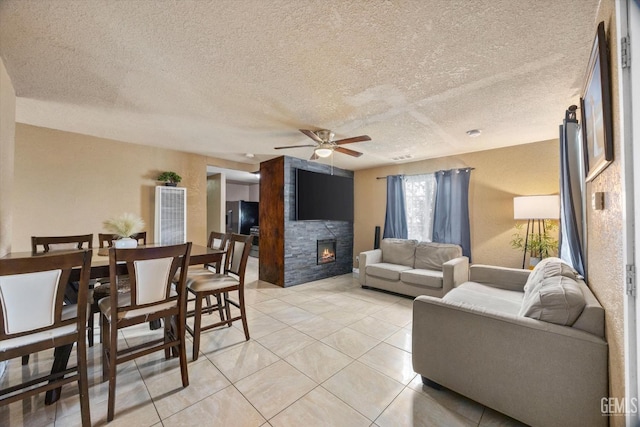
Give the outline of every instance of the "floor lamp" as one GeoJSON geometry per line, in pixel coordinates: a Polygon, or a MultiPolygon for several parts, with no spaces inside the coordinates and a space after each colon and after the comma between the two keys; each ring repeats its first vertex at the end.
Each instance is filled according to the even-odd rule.
{"type": "Polygon", "coordinates": [[[544,220],[549,219],[559,219],[559,195],[543,195],[539,196],[526,196],[514,197],[514,220],[527,220],[527,228],[523,252],[523,261],[522,268],[525,269],[525,263],[530,231],[532,236],[534,234],[537,220],[538,234],[545,233],[545,227],[544,220]]]}

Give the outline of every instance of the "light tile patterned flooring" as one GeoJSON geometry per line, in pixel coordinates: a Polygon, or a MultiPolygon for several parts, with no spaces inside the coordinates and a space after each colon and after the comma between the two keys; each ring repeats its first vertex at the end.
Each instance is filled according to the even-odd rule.
{"type": "MultiPolygon", "coordinates": [[[[165,360],[162,351],[119,366],[117,380],[116,415],[110,426],[274,426],[343,426],[347,427],[366,426],[521,426],[518,422],[448,390],[439,391],[423,386],[411,363],[411,336],[412,300],[361,288],[356,278],[349,274],[284,289],[257,280],[257,260],[251,257],[247,272],[246,296],[251,341],[245,341],[240,324],[203,333],[199,359],[192,363],[190,335],[187,345],[190,386],[182,389],[177,359],[165,360]]],[[[61,400],[54,405],[44,406],[44,394],[0,408],[0,426],[78,426],[80,422],[77,386],[66,385],[61,400]]],[[[99,342],[89,352],[90,403],[93,426],[106,425],[107,383],[101,383],[100,348],[99,342]]],[[[42,352],[32,356],[28,367],[23,369],[18,359],[11,360],[2,382],[3,387],[30,373],[50,370],[53,352],[42,352]]],[[[144,326],[126,329],[121,335],[119,345],[126,346],[160,333],[144,326]]],[[[217,319],[215,314],[204,318],[217,319]]],[[[70,364],[76,361],[73,353],[70,364]]]]}

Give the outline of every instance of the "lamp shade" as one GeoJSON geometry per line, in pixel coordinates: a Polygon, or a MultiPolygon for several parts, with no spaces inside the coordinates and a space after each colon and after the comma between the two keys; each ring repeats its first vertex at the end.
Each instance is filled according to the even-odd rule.
{"type": "Polygon", "coordinates": [[[543,196],[526,196],[514,197],[514,219],[559,219],[559,195],[545,195],[543,196]]]}
{"type": "Polygon", "coordinates": [[[318,148],[315,150],[315,154],[319,157],[325,158],[330,156],[331,155],[333,151],[329,148],[318,148]]]}

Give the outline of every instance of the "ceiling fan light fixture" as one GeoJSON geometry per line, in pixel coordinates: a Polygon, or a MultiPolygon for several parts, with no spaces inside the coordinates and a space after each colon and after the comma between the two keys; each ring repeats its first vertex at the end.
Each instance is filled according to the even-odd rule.
{"type": "Polygon", "coordinates": [[[329,148],[323,147],[315,149],[315,154],[319,157],[324,158],[328,157],[332,154],[333,150],[329,148]]]}
{"type": "Polygon", "coordinates": [[[336,140],[333,139],[334,133],[325,129],[314,131],[306,129],[299,129],[301,132],[314,141],[314,144],[309,144],[278,147],[274,147],[275,150],[283,149],[307,147],[314,147],[314,152],[309,160],[316,160],[319,158],[326,158],[332,156],[333,151],[355,157],[360,157],[363,153],[343,147],[342,145],[372,140],[368,135],[364,135],[336,140]]]}

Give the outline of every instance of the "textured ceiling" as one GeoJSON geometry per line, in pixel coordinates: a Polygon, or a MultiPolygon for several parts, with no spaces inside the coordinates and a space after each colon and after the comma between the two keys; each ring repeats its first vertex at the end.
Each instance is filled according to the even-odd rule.
{"type": "Polygon", "coordinates": [[[253,164],[283,154],[308,159],[313,149],[272,150],[276,146],[306,144],[312,141],[296,130],[327,128],[336,132],[336,139],[368,134],[373,141],[352,144],[347,147],[365,153],[359,159],[336,153],[333,164],[352,170],[395,162],[391,158],[411,155],[416,160],[556,138],[566,107],[578,103],[595,29],[598,0],[547,0],[525,1],[501,0],[316,0],[118,1],[108,0],[0,0],[0,52],[16,90],[18,122],[126,141],[170,148],[253,164]],[[482,136],[469,139],[466,130],[480,128],[482,136]]]}

